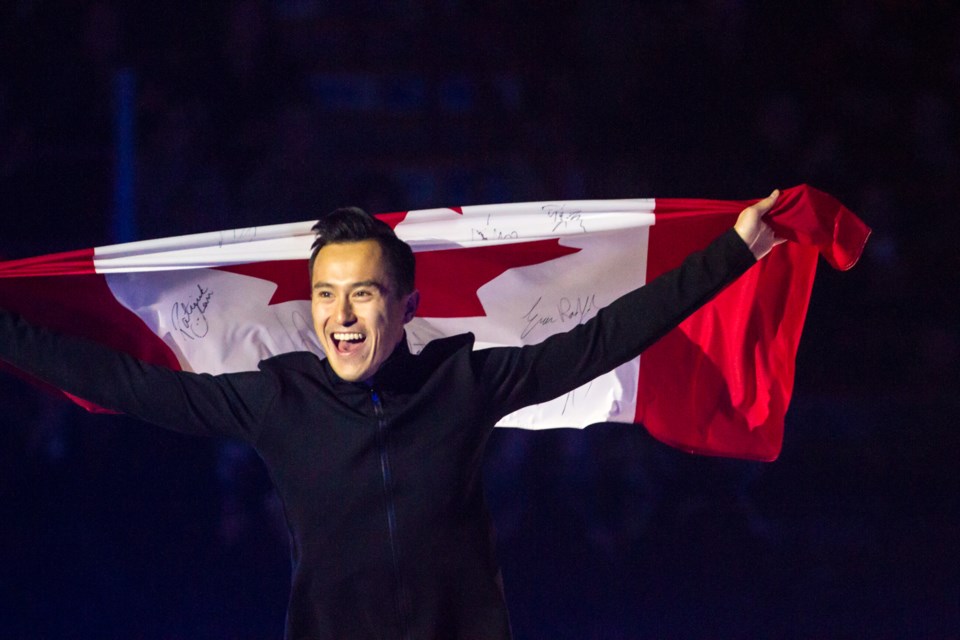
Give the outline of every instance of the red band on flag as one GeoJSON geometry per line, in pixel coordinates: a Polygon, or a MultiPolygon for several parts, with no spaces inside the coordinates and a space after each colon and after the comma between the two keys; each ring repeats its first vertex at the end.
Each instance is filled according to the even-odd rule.
{"type": "MultiPolygon", "coordinates": [[[[835,268],[848,269],[857,261],[871,230],[831,196],[806,186],[785,189],[767,218],[777,235],[794,241],[779,246],[724,291],[641,355],[636,420],[659,440],[692,452],[767,460],[776,458],[781,448],[785,415],[795,379],[795,359],[815,274],[818,251],[835,268]]],[[[651,227],[647,281],[678,265],[684,256],[703,247],[736,220],[737,213],[751,202],[670,199],[657,201],[657,224],[651,227]]]]}
{"type": "MultiPolygon", "coordinates": [[[[420,316],[435,318],[477,317],[486,315],[477,294],[480,288],[509,269],[543,263],[579,251],[579,249],[562,246],[556,239],[532,242],[419,252],[415,254],[417,266],[415,287],[421,292],[420,316]]],[[[217,267],[219,270],[274,282],[278,287],[268,303],[273,305],[295,300],[310,300],[310,282],[305,261],[274,261],[217,267]]]]}
{"type": "Polygon", "coordinates": [[[94,262],[94,249],[82,249],[72,251],[7,261],[0,263],[0,278],[32,277],[37,276],[62,275],[78,275],[95,273],[94,262]]]}

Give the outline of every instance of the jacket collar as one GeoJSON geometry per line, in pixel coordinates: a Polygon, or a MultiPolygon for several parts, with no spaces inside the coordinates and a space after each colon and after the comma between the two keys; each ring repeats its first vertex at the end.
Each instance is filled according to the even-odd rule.
{"type": "Polygon", "coordinates": [[[419,387],[421,382],[416,372],[416,356],[409,351],[405,332],[398,344],[373,377],[365,381],[350,382],[340,378],[332,368],[327,359],[323,359],[323,365],[332,383],[337,386],[345,386],[367,390],[371,388],[382,390],[400,390],[419,387]]]}

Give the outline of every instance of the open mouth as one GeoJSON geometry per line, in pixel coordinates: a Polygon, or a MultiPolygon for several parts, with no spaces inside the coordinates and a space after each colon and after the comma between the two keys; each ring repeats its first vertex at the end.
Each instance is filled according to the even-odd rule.
{"type": "Polygon", "coordinates": [[[331,336],[333,344],[338,353],[346,355],[356,351],[365,340],[365,335],[358,332],[333,332],[331,336]]]}

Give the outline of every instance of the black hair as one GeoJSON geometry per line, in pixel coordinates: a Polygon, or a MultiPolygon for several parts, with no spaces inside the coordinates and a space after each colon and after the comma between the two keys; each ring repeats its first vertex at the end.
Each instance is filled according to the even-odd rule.
{"type": "Polygon", "coordinates": [[[413,252],[409,245],[398,238],[391,227],[387,224],[358,207],[343,207],[334,210],[318,220],[311,230],[317,235],[312,245],[309,267],[312,278],[315,261],[320,249],[329,244],[360,242],[366,240],[374,240],[379,243],[387,261],[399,295],[405,295],[414,291],[415,263],[413,252]]]}

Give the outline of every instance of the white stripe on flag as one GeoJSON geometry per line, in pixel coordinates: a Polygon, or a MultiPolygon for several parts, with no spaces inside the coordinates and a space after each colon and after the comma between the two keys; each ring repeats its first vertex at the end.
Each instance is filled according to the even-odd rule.
{"type": "MultiPolygon", "coordinates": [[[[652,200],[533,203],[464,207],[462,215],[450,209],[412,211],[397,227],[398,234],[420,251],[559,238],[562,245],[578,251],[542,263],[512,268],[482,286],[477,293],[485,315],[454,318],[418,317],[408,325],[408,341],[415,352],[431,340],[471,331],[477,338],[477,348],[534,344],[592,318],[598,309],[645,283],[648,228],[653,222],[652,200]]],[[[270,305],[276,285],[266,280],[212,269],[189,266],[229,264],[293,256],[305,261],[312,238],[306,223],[218,234],[204,234],[110,247],[97,252],[97,271],[108,272],[107,283],[119,302],[139,317],[172,349],[183,369],[214,374],[255,369],[259,360],[292,350],[307,350],[323,355],[312,329],[309,300],[292,300],[270,305]]],[[[506,418],[500,425],[530,428],[569,427],[616,419],[631,421],[635,412],[639,358],[552,402],[526,408],[506,418]]]]}

